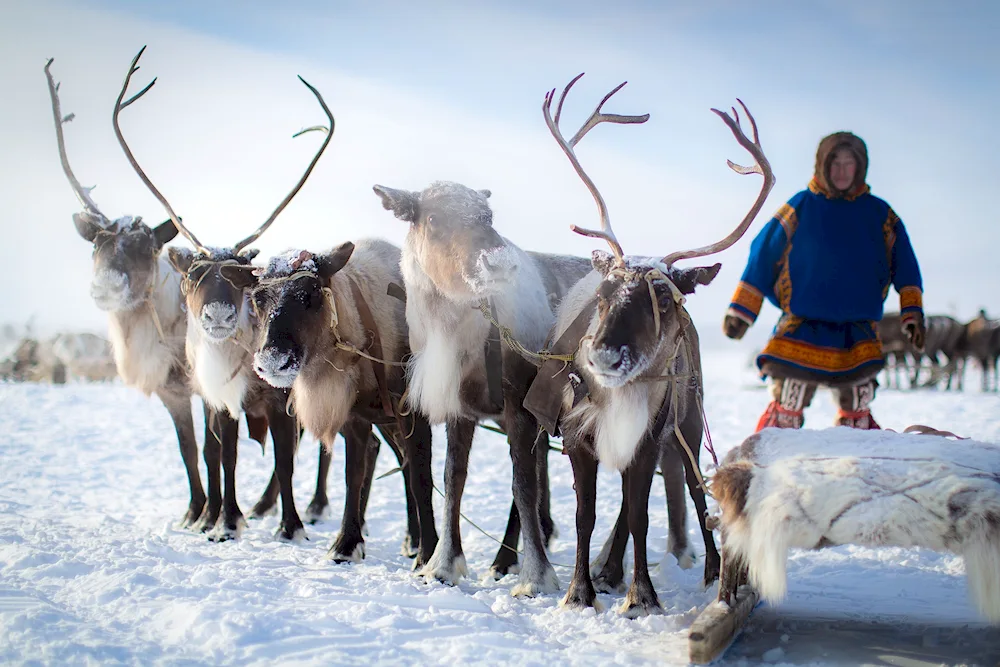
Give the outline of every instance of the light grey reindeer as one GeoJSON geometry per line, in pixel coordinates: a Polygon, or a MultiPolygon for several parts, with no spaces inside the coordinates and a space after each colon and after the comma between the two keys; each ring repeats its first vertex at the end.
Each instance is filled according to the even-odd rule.
{"type": "MultiPolygon", "coordinates": [[[[572,80],[561,94],[554,119],[550,113],[555,89],[546,95],[542,110],[547,127],[595,199],[600,213],[600,231],[570,227],[576,233],[606,240],[613,252],[593,251],[593,271],[576,284],[558,309],[553,350],[566,344],[575,354],[570,368],[557,370],[570,381],[563,383],[561,429],[573,469],[577,503],[577,550],[574,574],[563,604],[574,607],[594,607],[596,596],[589,563],[590,541],[594,526],[598,461],[621,471],[628,528],[633,539],[635,564],[632,583],[621,609],[630,618],[657,611],[661,607],[649,577],[646,550],[649,493],[655,468],[665,447],[685,452],[686,475],[706,544],[705,585],[718,577],[720,560],[711,531],[705,526],[706,506],[698,459],[703,424],[701,369],[698,335],[683,305],[696,286],[709,284],[722,265],[681,270],[673,266],[676,261],[711,255],[728,248],[746,232],[773,186],[774,178],[758,140],[756,123],[744,106],[753,129],[753,143],[745,137],[737,120],[713,108],[755,160],[755,166],[747,169],[729,162],[729,166],[740,174],[759,173],[765,178],[760,194],[739,226],[722,241],[697,249],[672,253],[662,258],[625,256],[614,234],[604,200],[575,155],[574,146],[600,122],[620,122],[619,117],[600,114],[602,104],[622,86],[610,92],[571,140],[565,140],[558,126],[564,98],[581,75],[572,80]]],[[[537,376],[547,389],[549,372],[544,365],[537,376]]]]}
{"type": "MultiPolygon", "coordinates": [[[[118,374],[127,385],[137,388],[146,395],[156,394],[164,404],[174,423],[190,489],[188,508],[181,521],[181,526],[210,530],[214,525],[221,502],[218,479],[210,474],[208,503],[198,469],[198,453],[191,407],[191,397],[184,351],[187,323],[180,286],[181,277],[161,254],[164,245],[176,236],[177,230],[170,219],[152,229],[138,217],[126,216],[112,220],[102,213],[90,195],[90,188],[83,188],[69,165],[62,126],[74,118],[73,114],[62,116],[58,94],[59,86],[51,76],[52,58],[45,66],[62,168],[84,210],[72,216],[80,237],[93,244],[93,269],[90,291],[96,305],[108,314],[109,333],[118,374]]],[[[210,408],[205,405],[206,429],[204,455],[209,471],[218,469],[221,447],[212,433],[210,408]]]]}
{"type": "MultiPolygon", "coordinates": [[[[488,370],[485,351],[492,327],[480,311],[480,305],[491,301],[497,318],[527,350],[541,350],[554,320],[553,303],[558,302],[573,283],[590,269],[586,259],[526,252],[494,230],[488,190],[475,190],[454,182],[434,182],[420,193],[374,185],[385,208],[410,225],[402,250],[401,268],[406,292],[406,314],[412,358],[408,371],[409,403],[434,423],[446,423],[445,517],[441,538],[422,575],[453,583],[468,573],[461,542],[459,516],[473,434],[478,420],[495,419],[507,433],[513,467],[513,494],[524,545],[524,559],[513,595],[530,595],[557,591],[559,581],[547,557],[539,519],[540,507],[539,451],[535,449],[538,426],[534,417],[522,407],[523,396],[537,368],[506,344],[500,353],[502,369],[488,370]]],[[[517,554],[509,546],[517,541],[516,531],[508,530],[508,546],[502,546],[491,568],[495,577],[509,573],[517,562],[517,554]]]]}

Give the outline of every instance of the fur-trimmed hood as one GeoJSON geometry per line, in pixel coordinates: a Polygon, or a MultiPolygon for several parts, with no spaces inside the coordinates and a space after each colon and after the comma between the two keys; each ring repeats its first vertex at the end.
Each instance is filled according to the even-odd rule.
{"type": "Polygon", "coordinates": [[[868,165],[868,154],[866,144],[861,138],[850,132],[842,131],[828,135],[822,139],[817,150],[814,174],[810,188],[830,198],[845,198],[849,200],[853,199],[868,191],[866,180],[868,165]],[[854,182],[848,192],[837,190],[829,180],[829,170],[835,151],[842,147],[851,150],[857,162],[857,167],[854,182]]]}

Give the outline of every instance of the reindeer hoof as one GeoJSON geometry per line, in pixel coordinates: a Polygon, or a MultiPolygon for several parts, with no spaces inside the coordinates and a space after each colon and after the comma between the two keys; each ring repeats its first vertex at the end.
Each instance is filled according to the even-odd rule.
{"type": "Polygon", "coordinates": [[[252,508],[248,516],[248,520],[258,520],[268,516],[275,515],[277,514],[277,503],[268,503],[260,502],[252,508]]]}
{"type": "Polygon", "coordinates": [[[300,521],[297,525],[287,525],[282,523],[278,530],[275,534],[275,538],[282,542],[299,543],[308,539],[303,526],[300,521]]]}
{"type": "Polygon", "coordinates": [[[187,511],[177,525],[182,529],[195,529],[204,507],[204,503],[199,504],[192,502],[187,511]]]}
{"type": "Polygon", "coordinates": [[[592,585],[585,585],[572,582],[566,595],[560,602],[560,607],[567,609],[584,610],[589,608],[593,608],[598,612],[603,611],[603,605],[597,600],[595,591],[592,585]]]}
{"type": "Polygon", "coordinates": [[[594,588],[599,592],[606,593],[615,593],[619,594],[624,592],[626,587],[625,585],[623,572],[618,569],[614,569],[605,567],[599,571],[596,575],[592,572],[592,579],[594,588]]]}
{"type": "Polygon", "coordinates": [[[326,519],[329,514],[329,503],[327,499],[318,500],[314,498],[305,511],[305,519],[307,524],[314,525],[326,519]]]}
{"type": "Polygon", "coordinates": [[[238,539],[246,525],[246,522],[241,514],[235,518],[220,520],[208,535],[209,541],[219,543],[228,541],[238,539]]]}
{"type": "Polygon", "coordinates": [[[662,614],[663,610],[654,592],[651,588],[647,594],[638,594],[634,590],[630,590],[619,612],[627,618],[634,619],[654,614],[662,614]]]}
{"type": "Polygon", "coordinates": [[[402,543],[400,551],[400,555],[412,559],[416,558],[419,554],[419,543],[416,543],[410,535],[406,535],[402,543]]]}
{"type": "Polygon", "coordinates": [[[511,589],[511,595],[515,597],[533,597],[543,594],[555,593],[560,589],[557,575],[551,565],[548,564],[534,572],[526,564],[522,569],[519,576],[519,582],[511,589]]]}
{"type": "Polygon", "coordinates": [[[346,553],[340,550],[335,546],[330,548],[327,554],[326,558],[333,561],[338,564],[349,563],[359,563],[363,561],[365,554],[364,542],[363,541],[356,544],[351,553],[346,553]]]}
{"type": "Polygon", "coordinates": [[[436,550],[430,560],[418,573],[426,582],[436,581],[454,586],[463,577],[468,576],[469,572],[464,554],[460,554],[450,557],[440,555],[436,550]]]}
{"type": "Polygon", "coordinates": [[[506,566],[501,566],[493,565],[489,570],[488,575],[492,580],[497,581],[508,575],[516,575],[520,573],[520,565],[515,561],[514,563],[506,566]]]}

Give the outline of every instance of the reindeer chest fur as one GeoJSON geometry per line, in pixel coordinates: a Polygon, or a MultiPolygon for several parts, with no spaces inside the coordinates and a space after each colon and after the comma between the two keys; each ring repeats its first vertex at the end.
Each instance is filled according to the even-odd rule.
{"type": "Polygon", "coordinates": [[[253,340],[253,326],[247,315],[248,309],[245,304],[241,310],[235,340],[230,339],[215,341],[207,337],[193,314],[188,314],[186,354],[193,375],[192,380],[198,393],[214,409],[227,411],[233,418],[238,418],[248,398],[248,390],[260,384],[253,372],[250,362],[251,356],[243,342],[253,340]]]}
{"type": "Polygon", "coordinates": [[[126,384],[140,389],[147,396],[166,385],[172,369],[183,366],[184,346],[186,323],[182,306],[179,274],[161,257],[159,271],[163,278],[155,284],[148,300],[130,311],[112,313],[109,318],[109,336],[118,373],[126,384]],[[153,308],[160,325],[154,319],[153,308]]]}

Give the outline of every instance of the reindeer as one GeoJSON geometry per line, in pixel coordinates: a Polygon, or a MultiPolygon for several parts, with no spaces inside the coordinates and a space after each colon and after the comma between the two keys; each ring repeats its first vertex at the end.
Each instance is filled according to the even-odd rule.
{"type": "Polygon", "coordinates": [[[400,249],[382,240],[363,240],[355,244],[347,242],[322,255],[298,250],[272,259],[261,276],[239,266],[224,267],[223,274],[253,289],[252,300],[262,325],[254,347],[254,369],[269,385],[291,391],[292,405],[305,427],[330,448],[338,431],[344,433],[347,493],[341,530],[328,553],[335,562],[359,561],[364,557],[363,520],[377,449],[370,446],[370,430],[374,423],[400,459],[408,505],[408,534],[403,547],[404,555],[416,555],[415,568],[421,568],[432,556],[437,542],[431,494],[431,431],[428,421],[416,414],[408,426],[397,405],[405,390],[404,359],[409,353],[404,305],[388,293],[389,283],[399,283],[400,249]]]}
{"type": "MultiPolygon", "coordinates": [[[[332,138],[334,119],[321,94],[300,76],[302,83],[314,94],[330,122],[329,128],[314,126],[295,135],[312,130],[324,130],[327,136],[297,184],[267,219],[255,232],[230,248],[218,249],[206,248],[182,222],[141,169],[118,130],[116,113],[116,132],[131,165],[168,212],[171,220],[197,251],[171,249],[170,260],[184,276],[183,284],[189,315],[187,353],[194,379],[205,397],[229,417],[223,435],[224,463],[228,463],[224,519],[218,531],[223,538],[237,536],[243,519],[235,498],[236,433],[233,418],[241,409],[267,418],[274,442],[275,472],[282,499],[282,521],[278,537],[294,541],[304,534],[304,527],[295,507],[291,482],[297,436],[296,420],[285,409],[292,402],[307,428],[321,439],[327,453],[346,420],[328,422],[327,428],[317,428],[317,418],[334,420],[338,417],[325,411],[334,396],[353,397],[358,389],[346,374],[336,372],[320,390],[321,401],[315,403],[316,392],[302,386],[292,393],[293,382],[276,382],[274,370],[261,364],[255,347],[259,338],[266,339],[279,323],[289,325],[288,313],[296,328],[304,321],[305,313],[295,311],[295,303],[280,302],[272,311],[252,305],[249,291],[259,285],[251,262],[257,253],[248,249],[271,225],[305,183],[332,138]],[[314,398],[310,412],[309,398],[314,398]]],[[[360,532],[363,516],[362,492],[367,494],[378,446],[371,433],[371,422],[354,418],[344,433],[347,449],[349,498],[340,535],[331,552],[335,560],[358,560],[364,555],[360,532]]],[[[426,453],[426,470],[423,479],[429,479],[430,467],[429,427],[424,429],[427,440],[411,458],[420,463],[422,453],[426,453]]],[[[121,101],[142,51],[134,59],[118,102],[119,111],[149,90],[149,86],[122,105],[121,101]]],[[[258,288],[253,304],[261,304],[269,290],[258,288]]],[[[325,502],[325,473],[322,461],[317,496],[321,485],[325,502]]],[[[284,292],[294,301],[303,295],[290,288],[284,292]]],[[[295,331],[281,330],[282,341],[294,337],[295,331]]],[[[424,495],[426,511],[431,509],[429,486],[424,495]]],[[[402,452],[394,445],[406,471],[402,452]]],[[[371,260],[381,265],[382,256],[371,260]]],[[[433,532],[433,518],[428,522],[433,532]]],[[[415,531],[410,539],[420,537],[415,531]]],[[[398,256],[390,266],[398,264],[398,256]]]]}
{"type": "Polygon", "coordinates": [[[998,358],[1000,358],[1000,321],[987,319],[985,311],[981,310],[977,317],[965,325],[965,331],[968,355],[977,361],[982,371],[981,391],[985,392],[990,391],[997,391],[998,383],[998,358]]]}
{"type": "MultiPolygon", "coordinates": [[[[625,83],[608,93],[576,134],[567,142],[558,125],[565,96],[582,74],[573,79],[561,93],[554,119],[550,112],[555,88],[544,97],[543,115],[550,132],[592,194],[600,213],[600,231],[570,226],[575,233],[606,240],[613,252],[593,251],[593,271],[576,284],[558,309],[553,350],[565,345],[575,352],[561,396],[563,445],[570,458],[577,497],[577,549],[574,575],[562,604],[582,608],[595,606],[596,594],[589,566],[590,541],[595,521],[597,467],[600,461],[622,472],[628,527],[633,540],[635,565],[632,583],[620,611],[633,618],[661,608],[649,577],[646,550],[649,493],[656,464],[664,447],[687,453],[686,479],[697,509],[706,549],[704,584],[717,579],[721,560],[705,520],[707,509],[698,461],[703,421],[700,354],[697,333],[684,306],[685,296],[713,280],[722,265],[681,270],[673,266],[677,261],[715,254],[731,246],[743,235],[759,211],[775,180],[759,142],[755,121],[744,105],[754,133],[752,142],[744,135],[734,108],[735,119],[713,108],[756,161],[751,169],[728,163],[739,174],[759,173],[765,178],[760,194],[740,224],[727,238],[702,248],[672,253],[660,259],[625,256],[612,228],[604,199],[581,165],[573,148],[589,131],[602,122],[630,123],[649,118],[603,114],[600,109],[625,83]]],[[[544,366],[537,377],[547,377],[544,366]]]]}
{"type": "MultiPolygon", "coordinates": [[[[162,247],[176,236],[178,230],[170,219],[151,229],[139,217],[126,216],[112,220],[103,214],[90,195],[91,188],[83,188],[68,163],[62,126],[74,118],[73,114],[61,115],[58,86],[49,70],[54,59],[49,59],[44,68],[50,94],[60,160],[64,172],[84,209],[72,216],[76,230],[83,239],[93,244],[93,272],[90,291],[96,305],[108,314],[110,338],[117,372],[124,382],[148,395],[156,394],[169,412],[174,424],[190,490],[189,506],[181,521],[183,527],[211,530],[221,503],[217,478],[210,474],[208,504],[198,469],[198,453],[191,408],[191,392],[184,356],[184,344],[187,325],[180,288],[181,277],[162,256],[162,247]]],[[[212,415],[206,403],[205,408],[206,435],[203,454],[209,470],[217,468],[221,445],[212,434],[212,415]]]]}
{"type": "Polygon", "coordinates": [[[436,182],[420,192],[373,186],[385,209],[410,225],[402,250],[401,268],[406,294],[405,314],[413,356],[408,367],[409,404],[433,423],[446,423],[445,518],[441,539],[421,575],[453,584],[468,573],[461,542],[459,520],[469,455],[477,422],[485,419],[496,420],[507,434],[512,459],[514,504],[504,541],[490,569],[496,579],[513,571],[517,563],[517,532],[524,538],[524,561],[512,594],[529,596],[558,590],[558,580],[545,552],[545,540],[539,516],[543,500],[545,440],[536,441],[539,426],[533,415],[522,407],[523,396],[536,371],[536,366],[508,344],[499,347],[499,331],[482,315],[485,310],[524,350],[540,350],[554,321],[553,306],[589,268],[582,258],[526,252],[494,230],[488,190],[474,190],[455,182],[436,182]]]}
{"type": "Polygon", "coordinates": [[[879,334],[887,360],[886,373],[887,384],[891,384],[894,378],[896,387],[900,386],[898,372],[900,366],[907,367],[907,355],[913,359],[913,368],[908,377],[910,388],[935,386],[942,376],[946,377],[946,390],[950,390],[954,379],[959,391],[962,387],[967,338],[964,325],[947,315],[931,315],[926,318],[926,329],[924,350],[916,350],[902,333],[902,329],[898,326],[900,315],[896,313],[886,313],[878,324],[879,334]],[[930,378],[921,386],[919,381],[924,357],[928,359],[930,366],[930,378]],[[891,369],[888,363],[889,358],[894,360],[891,369]]]}

